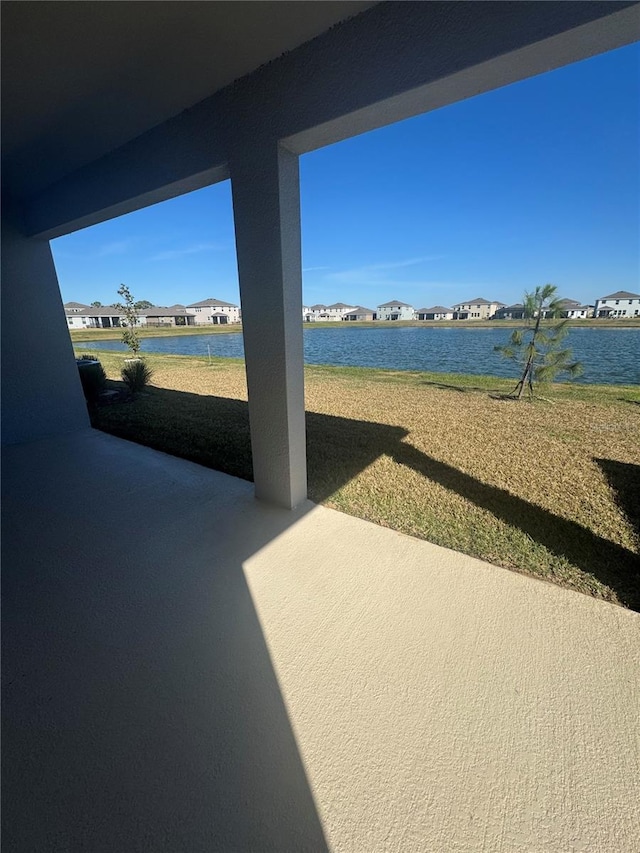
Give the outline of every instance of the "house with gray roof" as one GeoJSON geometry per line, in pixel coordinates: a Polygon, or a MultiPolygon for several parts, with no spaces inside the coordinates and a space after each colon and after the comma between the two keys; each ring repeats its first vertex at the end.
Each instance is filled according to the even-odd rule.
{"type": "Polygon", "coordinates": [[[594,315],[597,317],[640,317],[640,294],[630,292],[621,290],[600,298],[596,300],[594,315]]]}
{"type": "Polygon", "coordinates": [[[192,326],[196,324],[194,315],[187,311],[186,306],[175,305],[170,307],[154,306],[144,311],[146,318],[146,325],[151,326],[192,326]]]}
{"type": "Polygon", "coordinates": [[[414,307],[398,300],[392,300],[392,301],[378,305],[376,311],[378,320],[413,320],[415,313],[414,307]]]}
{"type": "Polygon", "coordinates": [[[454,319],[454,313],[453,309],[438,305],[428,308],[424,308],[416,309],[415,315],[418,320],[449,320],[454,319]]]}
{"type": "Polygon", "coordinates": [[[491,319],[499,320],[510,319],[510,320],[517,319],[523,319],[525,310],[523,303],[516,303],[512,305],[504,305],[498,308],[491,319]]]}
{"type": "MultiPolygon", "coordinates": [[[[102,306],[91,306],[69,312],[65,310],[68,328],[73,329],[100,328],[117,328],[121,326],[124,315],[124,311],[116,306],[112,305],[102,306]]],[[[146,317],[142,311],[138,315],[138,325],[146,325],[146,317]]]]}
{"type": "Polygon", "coordinates": [[[357,321],[371,321],[377,318],[376,312],[372,309],[360,306],[355,307],[346,311],[342,317],[342,320],[350,322],[357,321]]]}
{"type": "Polygon", "coordinates": [[[454,315],[454,319],[473,320],[484,320],[492,318],[498,309],[503,306],[503,303],[496,301],[489,301],[482,297],[476,297],[476,298],[453,305],[454,315]]]}
{"type": "Polygon", "coordinates": [[[234,323],[240,323],[241,319],[241,311],[238,305],[213,298],[209,298],[186,306],[187,312],[194,316],[194,321],[195,325],[224,325],[234,323]]]}

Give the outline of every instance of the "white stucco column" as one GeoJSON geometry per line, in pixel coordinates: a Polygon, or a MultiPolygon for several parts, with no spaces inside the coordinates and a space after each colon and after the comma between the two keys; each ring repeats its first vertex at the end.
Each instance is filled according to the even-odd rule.
{"type": "Polygon", "coordinates": [[[307,497],[303,356],[299,178],[297,156],[273,142],[258,146],[237,156],[230,162],[248,390],[254,477],[256,497],[291,509],[307,497]]]}

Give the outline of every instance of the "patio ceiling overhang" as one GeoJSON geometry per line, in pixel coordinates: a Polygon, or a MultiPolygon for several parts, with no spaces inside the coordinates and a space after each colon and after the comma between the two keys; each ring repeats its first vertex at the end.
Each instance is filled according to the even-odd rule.
{"type": "Polygon", "coordinates": [[[353,2],[84,4],[80,14],[76,3],[4,3],[3,70],[3,180],[10,195],[24,203],[27,233],[50,238],[229,177],[230,156],[241,147],[275,139],[297,155],[406,118],[629,43],[640,38],[640,10],[638,2],[542,2],[538,3],[462,2],[353,2]],[[163,11],[155,21],[148,11],[151,5],[163,11]]]}

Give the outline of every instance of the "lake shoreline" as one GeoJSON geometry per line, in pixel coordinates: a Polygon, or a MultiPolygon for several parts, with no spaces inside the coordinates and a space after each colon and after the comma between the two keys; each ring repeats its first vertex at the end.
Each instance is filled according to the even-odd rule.
{"type": "MultiPolygon", "coordinates": [[[[426,327],[394,324],[384,327],[355,327],[350,324],[326,327],[323,334],[307,333],[303,335],[305,363],[406,371],[497,376],[517,380],[517,366],[501,357],[495,348],[507,344],[511,330],[502,326],[426,327]]],[[[608,329],[607,333],[574,326],[569,331],[564,345],[573,351],[573,358],[584,365],[584,373],[573,381],[579,384],[610,384],[623,385],[640,384],[640,335],[628,328],[608,329]]],[[[151,353],[244,359],[244,341],[241,331],[237,328],[226,334],[201,333],[185,335],[141,336],[141,354],[151,353]]],[[[126,346],[113,335],[73,342],[80,348],[124,352],[126,346]]]]}
{"type": "MultiPolygon", "coordinates": [[[[440,371],[397,370],[392,368],[376,367],[344,366],[328,364],[305,364],[305,375],[334,375],[338,378],[363,382],[392,382],[399,385],[420,383],[461,391],[495,392],[502,394],[509,393],[518,378],[493,375],[440,371]]],[[[640,384],[558,382],[545,384],[545,394],[551,393],[575,400],[587,401],[595,398],[608,397],[618,399],[619,395],[625,395],[640,406],[640,384]]],[[[151,365],[173,369],[188,369],[191,365],[199,367],[205,365],[214,369],[229,366],[245,366],[244,358],[210,356],[155,353],[149,353],[144,355],[151,365]]],[[[112,365],[112,359],[124,359],[126,352],[94,347],[87,349],[83,345],[74,347],[77,357],[90,353],[112,365]]]]}
{"type": "MultiPolygon", "coordinates": [[[[470,329],[487,328],[500,328],[507,329],[523,327],[522,321],[501,320],[491,321],[478,320],[468,321],[444,321],[361,321],[350,323],[346,321],[303,323],[303,329],[368,328],[466,328],[470,329]]],[[[241,323],[225,326],[196,326],[160,328],[138,327],[137,332],[141,338],[146,338],[203,334],[225,334],[243,332],[241,323]]],[[[569,321],[568,328],[625,329],[640,329],[640,318],[623,320],[593,319],[569,321]]],[[[110,329],[71,329],[70,334],[72,342],[90,341],[95,339],[108,340],[121,340],[122,329],[112,328],[110,329]]]]}

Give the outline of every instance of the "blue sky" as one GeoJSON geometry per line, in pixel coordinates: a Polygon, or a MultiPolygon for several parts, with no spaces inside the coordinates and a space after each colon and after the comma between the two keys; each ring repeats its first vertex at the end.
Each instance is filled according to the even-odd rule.
{"type": "MultiPolygon", "coordinates": [[[[323,149],[301,157],[303,296],[305,304],[343,302],[371,307],[396,298],[416,306],[448,305],[478,296],[510,303],[520,300],[524,291],[549,281],[558,285],[561,295],[587,302],[617,289],[640,291],[640,45],[635,44],[323,149]]],[[[113,303],[121,281],[127,284],[137,299],[147,299],[158,305],[187,304],[210,296],[239,304],[230,183],[225,182],[52,241],[52,246],[64,301],[113,303]]]]}

